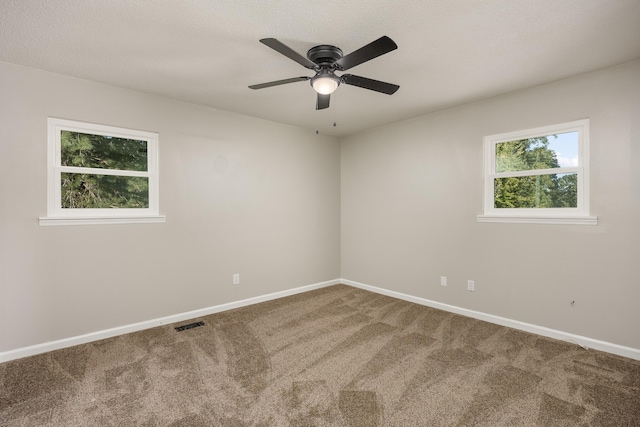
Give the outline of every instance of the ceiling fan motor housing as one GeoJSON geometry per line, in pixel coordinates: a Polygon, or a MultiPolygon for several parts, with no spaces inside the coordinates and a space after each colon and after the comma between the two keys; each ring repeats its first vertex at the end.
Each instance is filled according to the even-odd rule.
{"type": "Polygon", "coordinates": [[[328,45],[319,45],[310,49],[307,53],[307,58],[311,61],[316,64],[316,75],[310,79],[311,86],[319,93],[326,95],[332,93],[338,86],[341,82],[340,78],[333,73],[336,68],[335,62],[344,56],[342,50],[336,46],[328,45]]]}
{"type": "Polygon", "coordinates": [[[336,46],[328,45],[319,45],[310,49],[307,53],[307,58],[319,66],[332,66],[338,60],[342,58],[343,54],[342,50],[336,46]]]}

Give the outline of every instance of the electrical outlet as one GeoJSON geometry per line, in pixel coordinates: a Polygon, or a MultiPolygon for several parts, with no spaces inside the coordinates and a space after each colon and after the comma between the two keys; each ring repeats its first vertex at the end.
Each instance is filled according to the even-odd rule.
{"type": "Polygon", "coordinates": [[[440,279],[440,285],[446,287],[447,285],[447,277],[445,276],[441,276],[440,279]]]}
{"type": "Polygon", "coordinates": [[[233,274],[233,284],[236,285],[240,283],[240,276],[237,272],[236,274],[233,274]]]}
{"type": "Polygon", "coordinates": [[[474,291],[474,289],[475,285],[473,280],[468,280],[468,282],[467,287],[468,291],[474,291]]]}

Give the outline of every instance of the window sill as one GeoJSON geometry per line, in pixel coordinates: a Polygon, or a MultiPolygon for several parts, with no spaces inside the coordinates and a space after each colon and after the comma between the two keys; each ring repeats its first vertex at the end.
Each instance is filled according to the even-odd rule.
{"type": "Polygon", "coordinates": [[[598,217],[594,216],[529,216],[485,215],[477,215],[477,221],[480,222],[507,223],[522,223],[545,224],[593,225],[597,225],[598,221],[598,217]]]}
{"type": "Polygon", "coordinates": [[[148,216],[131,216],[109,217],[39,217],[39,226],[84,225],[94,225],[117,224],[129,224],[152,223],[162,223],[166,222],[166,215],[150,215],[148,216]]]}

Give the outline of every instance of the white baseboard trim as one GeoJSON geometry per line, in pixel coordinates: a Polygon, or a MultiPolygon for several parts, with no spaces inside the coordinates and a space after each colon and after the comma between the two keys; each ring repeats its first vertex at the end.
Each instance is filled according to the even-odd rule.
{"type": "Polygon", "coordinates": [[[103,330],[8,351],[0,353],[0,363],[100,340],[168,324],[175,323],[275,299],[293,295],[338,284],[343,284],[403,300],[508,327],[556,339],[574,343],[588,349],[594,349],[633,359],[640,360],[640,350],[565,332],[459,307],[438,302],[345,279],[335,279],[327,281],[246,299],[141,322],[103,330]]]}
{"type": "Polygon", "coordinates": [[[339,279],[332,280],[268,294],[256,297],[177,314],[99,331],[30,346],[0,353],[0,363],[74,346],[129,333],[135,332],[163,325],[179,322],[250,305],[297,294],[341,283],[339,279]]]}
{"type": "Polygon", "coordinates": [[[471,310],[430,300],[380,288],[345,279],[340,279],[341,283],[358,288],[407,301],[454,313],[500,325],[552,338],[577,344],[586,349],[593,349],[614,354],[636,360],[640,360],[640,349],[633,348],[607,342],[535,325],[481,312],[471,310]]]}

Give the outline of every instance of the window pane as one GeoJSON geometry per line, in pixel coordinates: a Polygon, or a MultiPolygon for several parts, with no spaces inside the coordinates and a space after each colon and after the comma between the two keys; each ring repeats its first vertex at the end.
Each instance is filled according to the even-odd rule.
{"type": "Polygon", "coordinates": [[[501,178],[496,178],[494,182],[495,187],[494,208],[577,208],[577,174],[572,172],[567,174],[556,174],[501,178]]]}
{"type": "Polygon", "coordinates": [[[571,132],[567,133],[556,134],[520,140],[496,143],[496,173],[505,172],[546,169],[564,167],[578,166],[578,132],[571,132]]]}
{"type": "Polygon", "coordinates": [[[61,173],[61,200],[62,208],[94,208],[98,209],[119,208],[149,208],[148,177],[133,177],[67,173],[61,173]]]}
{"type": "Polygon", "coordinates": [[[147,141],[121,138],[67,131],[63,130],[61,134],[61,166],[68,166],[137,171],[147,171],[147,141]]]}

